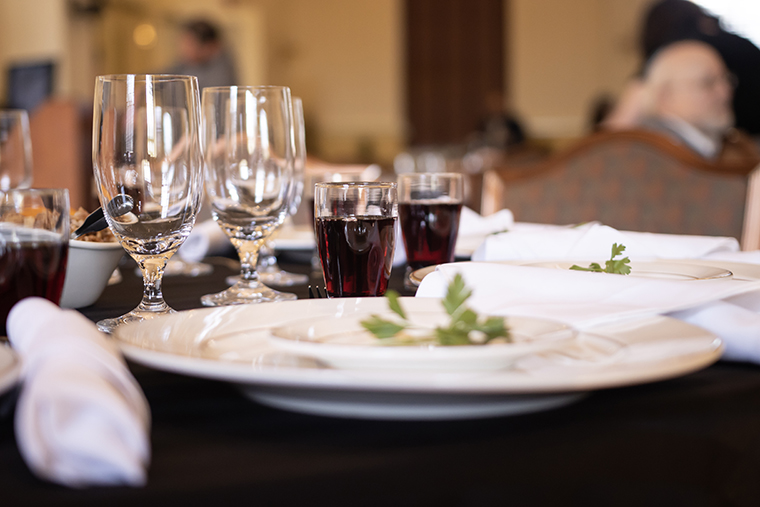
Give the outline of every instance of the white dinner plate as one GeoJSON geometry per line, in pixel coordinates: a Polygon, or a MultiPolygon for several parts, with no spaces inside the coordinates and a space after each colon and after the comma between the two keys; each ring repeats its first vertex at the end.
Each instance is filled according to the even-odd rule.
{"type": "MultiPolygon", "coordinates": [[[[696,280],[734,277],[739,279],[752,280],[760,280],[760,266],[742,263],[696,259],[685,259],[669,260],[643,261],[634,261],[630,263],[632,270],[630,276],[677,280],[696,280]]],[[[587,267],[591,261],[571,261],[563,260],[541,261],[522,261],[492,261],[497,264],[518,265],[562,269],[568,269],[574,264],[587,267]]],[[[414,286],[419,286],[423,278],[434,271],[437,266],[430,266],[413,271],[410,275],[410,280],[414,286]]]]}
{"type": "MultiPolygon", "coordinates": [[[[708,366],[719,358],[723,347],[721,341],[709,332],[678,320],[659,316],[601,326],[579,333],[571,348],[523,357],[511,368],[492,371],[431,372],[333,369],[312,358],[292,354],[273,347],[269,339],[271,329],[292,322],[294,318],[336,318],[384,311],[387,305],[385,298],[347,298],[343,299],[320,299],[190,310],[118,328],[115,333],[125,355],[133,361],[162,370],[231,382],[241,386],[246,395],[263,403],[296,411],[334,416],[394,419],[435,419],[468,418],[513,414],[549,408],[571,402],[587,391],[649,382],[680,376],[708,366]]],[[[440,299],[420,298],[420,305],[429,304],[431,311],[438,307],[440,299]]]]}
{"type": "Polygon", "coordinates": [[[3,394],[14,386],[18,380],[20,373],[21,366],[18,358],[14,351],[7,345],[0,344],[0,394],[3,394]]]}
{"type": "MultiPolygon", "coordinates": [[[[386,346],[362,327],[361,321],[368,318],[370,314],[356,314],[338,318],[308,319],[272,328],[270,339],[276,347],[295,354],[313,357],[335,368],[362,370],[369,369],[418,371],[465,371],[469,370],[486,371],[506,368],[522,357],[532,353],[560,348],[575,337],[576,331],[564,324],[543,319],[520,317],[505,318],[512,342],[480,345],[458,346],[413,345],[395,346],[386,346]]],[[[442,307],[431,309],[430,302],[423,299],[405,298],[403,305],[407,318],[417,326],[422,334],[430,337],[437,326],[446,326],[450,319],[442,307]]],[[[389,309],[374,313],[387,320],[397,320],[389,309]]]]}

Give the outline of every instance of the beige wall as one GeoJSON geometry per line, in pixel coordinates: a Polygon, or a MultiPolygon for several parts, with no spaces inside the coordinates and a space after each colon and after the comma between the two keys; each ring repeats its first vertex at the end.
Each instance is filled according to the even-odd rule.
{"type": "Polygon", "coordinates": [[[0,97],[5,97],[6,77],[6,70],[8,66],[18,62],[53,60],[62,63],[56,70],[58,75],[56,91],[60,93],[69,93],[70,73],[68,54],[66,50],[67,42],[66,6],[64,0],[0,0],[0,70],[0,97]]]}
{"type": "Polygon", "coordinates": [[[279,0],[270,12],[274,25],[270,38],[270,68],[272,81],[289,85],[295,94],[303,98],[311,145],[317,145],[322,156],[334,160],[351,160],[361,156],[362,150],[366,150],[365,157],[391,160],[403,146],[405,129],[404,125],[403,38],[402,0],[279,0]]]}
{"type": "MultiPolygon", "coordinates": [[[[0,0],[0,64],[27,59],[58,58],[61,63],[57,91],[90,102],[96,72],[146,72],[164,69],[175,59],[177,23],[193,15],[209,16],[223,27],[240,67],[242,84],[286,84],[304,99],[310,146],[327,159],[345,162],[363,157],[388,163],[403,146],[405,131],[403,0],[116,0],[109,2],[101,22],[67,13],[65,0],[0,0]],[[135,25],[150,19],[158,29],[157,45],[149,50],[139,49],[130,40],[135,25]]],[[[550,139],[567,139],[584,134],[592,100],[601,92],[617,93],[639,64],[635,42],[642,7],[651,0],[508,0],[509,87],[514,109],[523,117],[532,136],[550,139]]],[[[5,79],[0,79],[0,94],[4,93],[5,79]]]]}
{"type": "Polygon", "coordinates": [[[103,72],[134,73],[159,72],[168,70],[177,61],[177,39],[181,23],[194,18],[208,19],[221,28],[228,48],[235,58],[241,83],[259,84],[266,81],[266,54],[265,21],[262,9],[253,4],[220,0],[169,0],[127,1],[111,2],[104,11],[102,37],[104,52],[103,72]],[[132,32],[140,23],[149,23],[155,26],[157,35],[155,45],[142,49],[132,42],[132,32]]]}
{"type": "Polygon", "coordinates": [[[639,64],[636,43],[640,14],[649,0],[509,0],[509,54],[512,66],[510,87],[513,106],[525,120],[530,134],[538,138],[562,139],[580,136],[587,130],[592,102],[601,93],[618,94],[639,64]]]}

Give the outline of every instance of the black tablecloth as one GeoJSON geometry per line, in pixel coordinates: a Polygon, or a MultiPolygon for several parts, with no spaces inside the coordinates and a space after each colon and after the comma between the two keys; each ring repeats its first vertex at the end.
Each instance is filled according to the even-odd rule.
{"type": "MultiPolygon", "coordinates": [[[[71,490],[36,479],[22,461],[14,440],[12,411],[0,414],[0,505],[195,505],[468,505],[691,505],[760,505],[760,366],[721,362],[704,371],[676,379],[647,385],[596,392],[576,404],[551,411],[520,416],[466,421],[430,422],[387,422],[317,417],[286,412],[255,404],[225,383],[191,378],[130,365],[149,400],[153,419],[151,436],[153,456],[146,487],[71,490]]],[[[224,276],[234,273],[219,260],[212,275],[198,278],[166,278],[164,288],[166,300],[177,309],[197,308],[201,294],[225,288],[224,276]]],[[[115,316],[134,307],[140,298],[141,281],[126,269],[123,283],[109,287],[95,306],[81,310],[93,320],[115,316]]],[[[308,273],[306,265],[288,264],[287,268],[308,273]]],[[[401,286],[401,270],[396,271],[392,285],[401,286]]],[[[301,298],[307,295],[306,285],[295,290],[301,298]]]]}

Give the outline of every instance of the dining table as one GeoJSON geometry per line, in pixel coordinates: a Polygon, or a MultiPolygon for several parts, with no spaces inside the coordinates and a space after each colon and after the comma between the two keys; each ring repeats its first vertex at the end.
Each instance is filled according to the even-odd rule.
{"type": "MultiPolygon", "coordinates": [[[[395,421],[307,415],[264,406],[247,398],[233,384],[157,370],[130,361],[129,367],[149,402],[152,420],[150,433],[152,456],[145,487],[68,488],[37,479],[23,462],[14,437],[14,406],[17,390],[0,397],[0,505],[126,505],[137,507],[156,505],[383,505],[408,506],[573,505],[760,506],[760,365],[720,361],[700,371],[658,382],[593,391],[565,406],[529,414],[456,420],[395,421]]],[[[214,268],[210,275],[165,277],[163,289],[166,301],[178,311],[200,308],[200,296],[226,288],[225,278],[236,273],[234,259],[215,257],[206,259],[214,268]]],[[[117,316],[133,308],[142,294],[142,282],[130,261],[121,262],[122,282],[108,286],[94,305],[78,310],[92,321],[117,316]]],[[[313,296],[323,283],[321,275],[312,272],[309,255],[283,255],[279,258],[284,269],[309,275],[313,296]]],[[[407,296],[414,293],[404,287],[404,266],[393,268],[390,287],[407,296]]],[[[282,288],[309,299],[309,285],[282,288]]]]}

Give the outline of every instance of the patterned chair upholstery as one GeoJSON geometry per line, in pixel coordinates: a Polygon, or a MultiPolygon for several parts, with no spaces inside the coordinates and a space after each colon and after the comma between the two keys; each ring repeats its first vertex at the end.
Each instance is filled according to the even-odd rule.
{"type": "Polygon", "coordinates": [[[741,239],[745,249],[760,246],[760,208],[750,214],[749,203],[753,210],[759,207],[755,171],[760,160],[753,146],[742,145],[743,155],[739,158],[734,150],[716,163],[708,162],[659,134],[641,131],[597,133],[586,138],[567,150],[532,167],[515,169],[507,166],[489,171],[484,175],[483,213],[488,214],[504,207],[511,209],[517,220],[523,222],[566,224],[586,222],[596,220],[619,229],[667,233],[731,236],[741,239]]]}

